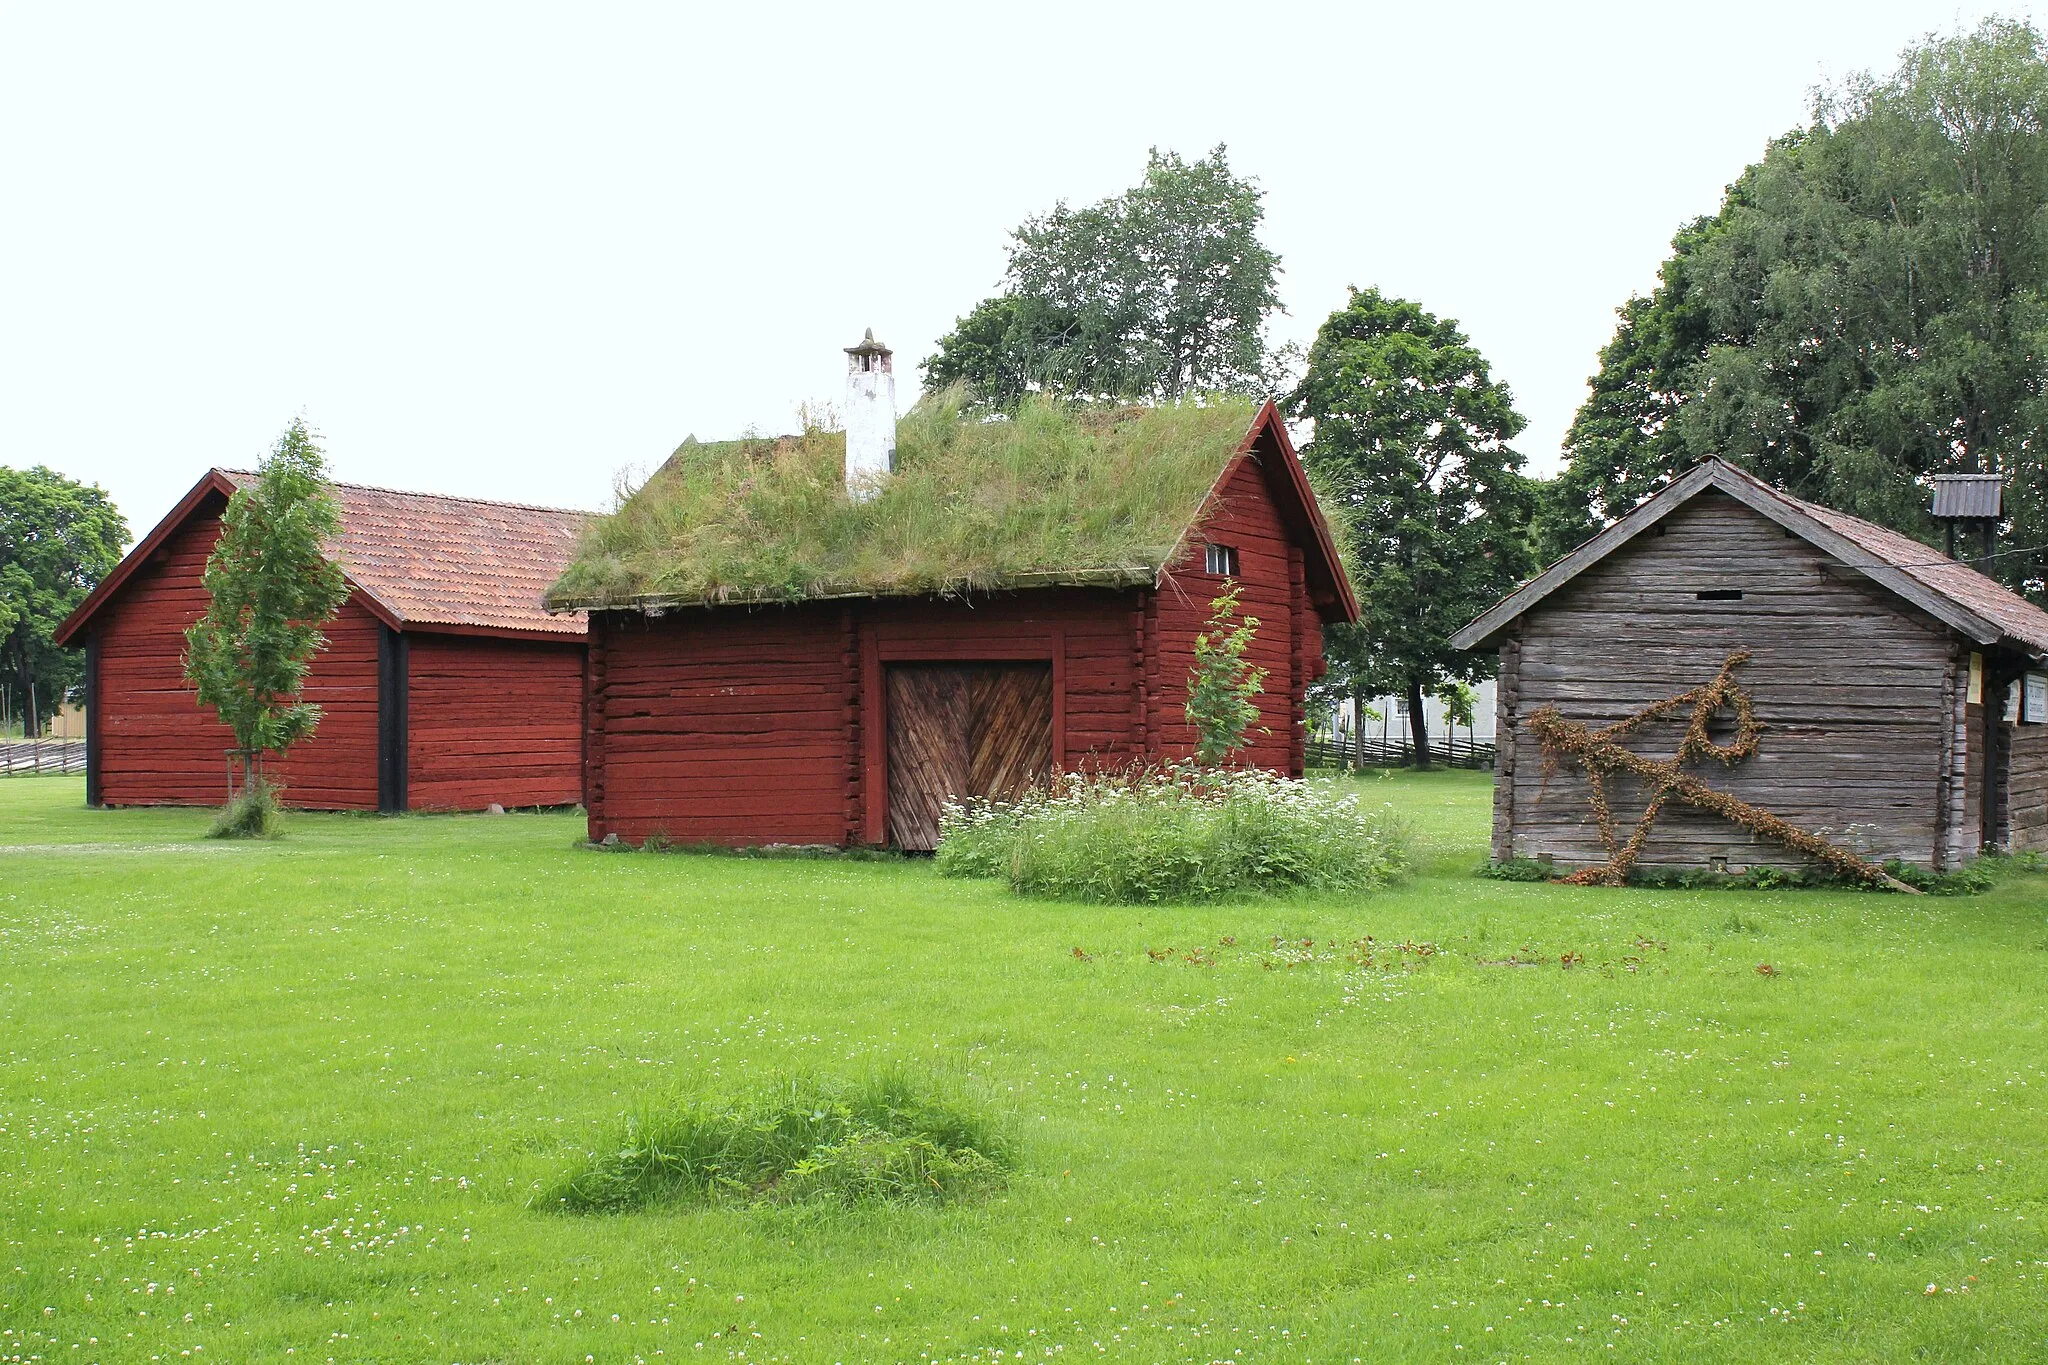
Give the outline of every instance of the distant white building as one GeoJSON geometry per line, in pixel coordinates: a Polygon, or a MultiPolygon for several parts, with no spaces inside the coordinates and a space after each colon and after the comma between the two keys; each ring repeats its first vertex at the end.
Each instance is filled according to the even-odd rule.
{"type": "MultiPolygon", "coordinates": [[[[1363,725],[1366,737],[1398,744],[1408,739],[1410,731],[1405,697],[1387,695],[1371,699],[1366,705],[1377,717],[1368,714],[1363,725]]],[[[1457,727],[1457,737],[1490,744],[1494,741],[1496,688],[1494,680],[1488,679],[1474,684],[1473,727],[1457,727]]],[[[1450,736],[1443,704],[1433,696],[1424,695],[1424,719],[1432,745],[1450,736]]],[[[1338,705],[1332,725],[1342,734],[1352,735],[1352,703],[1347,698],[1338,705]]]]}

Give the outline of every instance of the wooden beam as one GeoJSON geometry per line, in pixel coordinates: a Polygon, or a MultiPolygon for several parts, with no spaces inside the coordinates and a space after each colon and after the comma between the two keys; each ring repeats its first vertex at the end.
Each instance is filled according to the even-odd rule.
{"type": "Polygon", "coordinates": [[[378,811],[385,813],[401,813],[409,809],[409,695],[410,689],[409,642],[404,633],[380,623],[378,639],[378,712],[377,757],[378,811]]]}

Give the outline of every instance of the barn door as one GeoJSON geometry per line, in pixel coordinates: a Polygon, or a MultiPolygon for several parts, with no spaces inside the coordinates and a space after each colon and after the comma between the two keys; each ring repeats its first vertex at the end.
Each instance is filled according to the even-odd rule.
{"type": "Polygon", "coordinates": [[[892,666],[888,671],[889,834],[892,842],[904,850],[928,851],[937,847],[941,807],[948,798],[973,797],[1013,800],[1051,771],[1052,679],[1050,665],[892,666]]]}
{"type": "Polygon", "coordinates": [[[926,851],[937,848],[940,809],[946,798],[967,792],[969,779],[971,714],[967,669],[954,667],[896,667],[888,669],[888,781],[890,838],[900,849],[926,851]]]}

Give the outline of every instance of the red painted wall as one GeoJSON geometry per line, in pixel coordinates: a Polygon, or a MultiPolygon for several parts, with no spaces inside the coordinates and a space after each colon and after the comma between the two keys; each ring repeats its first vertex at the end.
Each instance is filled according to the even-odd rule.
{"type": "MultiPolygon", "coordinates": [[[[191,518],[100,612],[91,625],[99,640],[100,791],[106,805],[219,804],[226,793],[224,752],[234,740],[182,678],[183,630],[205,611],[204,564],[218,533],[218,505],[191,518]]],[[[327,629],[329,645],[312,666],[306,696],[326,710],[317,734],[270,770],[287,785],[286,798],[293,805],[333,809],[375,809],[377,797],[376,770],[378,621],[352,598],[327,629]]]]}
{"type": "Polygon", "coordinates": [[[1260,705],[1265,734],[1255,736],[1247,761],[1298,775],[1302,770],[1304,689],[1321,667],[1321,626],[1303,583],[1303,558],[1286,533],[1259,462],[1246,457],[1230,472],[1188,557],[1157,590],[1044,589],[962,601],[878,600],[755,608],[683,609],[652,619],[625,612],[593,615],[586,702],[586,787],[591,836],[737,844],[880,842],[886,828],[886,723],[882,710],[882,670],[891,662],[1050,660],[1055,670],[1054,748],[1061,767],[1121,766],[1140,756],[1185,756],[1195,741],[1183,711],[1194,642],[1222,580],[1204,573],[1203,544],[1209,540],[1238,549],[1242,610],[1261,620],[1250,658],[1269,671],[1260,705]]]}
{"type": "Polygon", "coordinates": [[[409,639],[409,802],[412,809],[481,809],[495,802],[508,807],[574,804],[581,796],[583,645],[410,632],[409,639]]]}
{"type": "MultiPolygon", "coordinates": [[[[494,801],[508,806],[570,804],[580,799],[582,644],[409,633],[409,797],[413,808],[480,809],[494,801]]],[[[90,626],[99,641],[100,798],[108,805],[218,804],[226,793],[224,751],[234,742],[182,677],[183,630],[206,609],[203,569],[215,539],[223,500],[213,498],[107,601],[90,626]]],[[[377,807],[378,674],[379,622],[353,595],[327,629],[328,645],[312,665],[306,696],[326,711],[316,734],[269,770],[284,782],[289,804],[316,809],[373,810],[377,807]]]]}
{"type": "Polygon", "coordinates": [[[1307,680],[1301,655],[1320,663],[1320,623],[1301,586],[1297,551],[1282,523],[1259,461],[1243,456],[1224,479],[1185,561],[1170,571],[1156,594],[1156,726],[1151,745],[1154,752],[1176,759],[1192,755],[1197,736],[1185,717],[1186,682],[1194,661],[1193,640],[1206,623],[1223,579],[1205,572],[1203,544],[1211,542],[1234,547],[1239,553],[1240,613],[1260,620],[1247,659],[1268,672],[1259,701],[1261,719],[1242,760],[1297,776],[1302,772],[1303,707],[1307,680]],[[1296,631],[1308,631],[1313,644],[1305,644],[1296,631]]]}

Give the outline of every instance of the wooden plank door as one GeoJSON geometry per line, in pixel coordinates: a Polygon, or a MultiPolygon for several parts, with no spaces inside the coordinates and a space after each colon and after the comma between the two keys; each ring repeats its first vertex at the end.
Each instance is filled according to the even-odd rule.
{"type": "Polygon", "coordinates": [[[888,781],[889,835],[896,847],[913,851],[931,851],[938,846],[940,811],[946,799],[966,793],[969,783],[971,711],[967,669],[956,667],[891,666],[887,673],[888,781]]]}
{"type": "Polygon", "coordinates": [[[1052,673],[1049,665],[986,664],[982,665],[897,665],[887,669],[889,837],[898,848],[926,852],[938,846],[940,813],[946,800],[968,797],[1013,801],[1050,773],[1052,765],[1052,673]]]}
{"type": "Polygon", "coordinates": [[[1052,763],[1052,673],[1049,665],[978,666],[970,671],[969,684],[971,711],[968,792],[975,797],[1012,802],[1050,774],[1052,763]]]}

